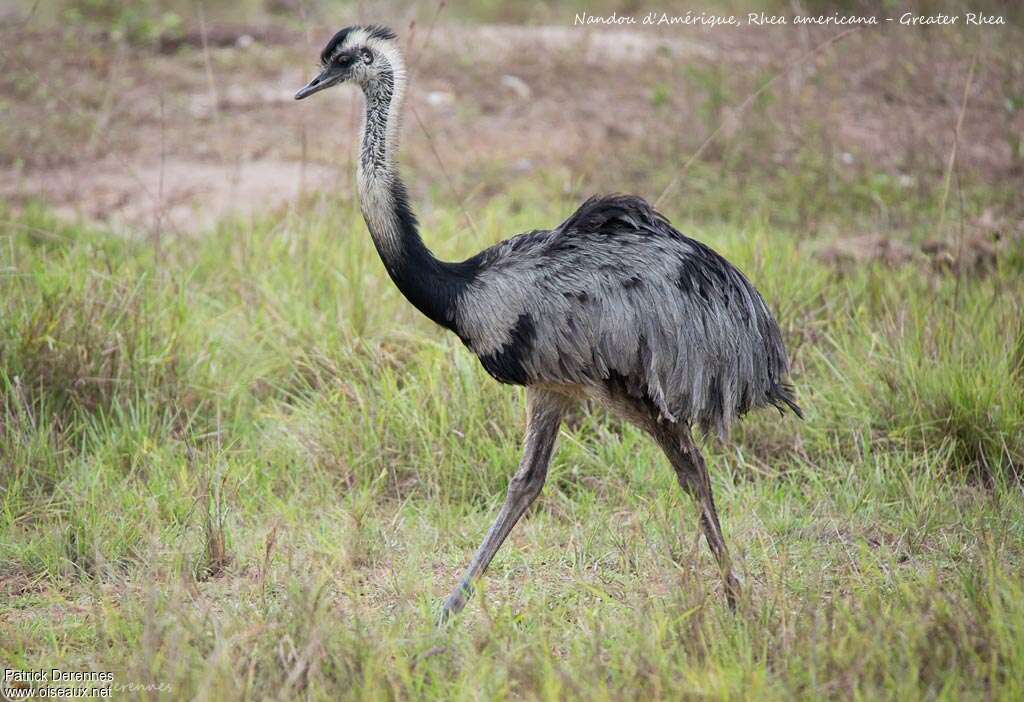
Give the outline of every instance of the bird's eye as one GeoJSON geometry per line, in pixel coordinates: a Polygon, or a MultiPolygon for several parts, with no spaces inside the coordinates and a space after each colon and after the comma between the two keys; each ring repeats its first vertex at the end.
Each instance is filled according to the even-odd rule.
{"type": "Polygon", "coordinates": [[[350,65],[354,61],[354,56],[351,54],[344,54],[337,57],[336,62],[342,67],[350,65]]]}

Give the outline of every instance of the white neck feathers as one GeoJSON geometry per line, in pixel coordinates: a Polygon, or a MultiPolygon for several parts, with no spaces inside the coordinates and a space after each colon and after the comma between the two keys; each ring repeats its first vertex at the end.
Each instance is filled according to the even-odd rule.
{"type": "Polygon", "coordinates": [[[406,83],[405,66],[399,51],[391,43],[379,42],[375,48],[378,56],[377,77],[363,86],[366,103],[361,149],[357,173],[361,208],[368,227],[389,270],[395,265],[402,252],[402,233],[396,210],[397,153],[399,141],[401,115],[406,83]]]}

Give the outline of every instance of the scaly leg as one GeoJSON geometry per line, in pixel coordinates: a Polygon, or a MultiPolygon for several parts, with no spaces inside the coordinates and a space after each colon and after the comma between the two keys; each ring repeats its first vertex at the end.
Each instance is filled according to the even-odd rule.
{"type": "Polygon", "coordinates": [[[700,452],[693,443],[688,427],[681,430],[677,427],[662,427],[654,434],[675,471],[680,486],[697,501],[701,511],[700,520],[705,537],[722,573],[727,600],[730,607],[735,611],[740,593],[740,585],[732,570],[730,557],[723,536],[712,493],[711,485],[706,465],[700,452]]]}
{"type": "Polygon", "coordinates": [[[485,570],[514,526],[539,494],[546,478],[549,463],[567,403],[565,398],[550,391],[527,387],[528,420],[524,454],[518,469],[510,481],[506,499],[496,519],[463,575],[459,584],[444,602],[440,623],[462,610],[472,592],[474,582],[485,570]]]}

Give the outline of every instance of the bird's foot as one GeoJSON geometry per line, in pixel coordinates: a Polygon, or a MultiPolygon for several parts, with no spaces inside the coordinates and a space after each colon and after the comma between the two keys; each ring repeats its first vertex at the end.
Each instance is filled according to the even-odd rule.
{"type": "Polygon", "coordinates": [[[725,592],[728,605],[733,612],[737,611],[738,604],[742,591],[741,581],[730,571],[725,576],[724,580],[725,592]]]}
{"type": "Polygon", "coordinates": [[[447,624],[453,615],[458,614],[464,607],[472,593],[473,589],[471,583],[463,581],[453,591],[444,602],[437,621],[437,626],[441,627],[447,624]]]}

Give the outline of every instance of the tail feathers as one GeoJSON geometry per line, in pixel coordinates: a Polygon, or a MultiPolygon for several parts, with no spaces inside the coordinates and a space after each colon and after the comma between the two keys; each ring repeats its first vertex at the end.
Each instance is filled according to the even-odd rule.
{"type": "Polygon", "coordinates": [[[802,410],[796,403],[793,393],[793,387],[787,383],[778,383],[768,392],[768,399],[771,404],[778,409],[781,415],[785,414],[783,405],[787,406],[799,419],[804,420],[804,416],[802,410]]]}

